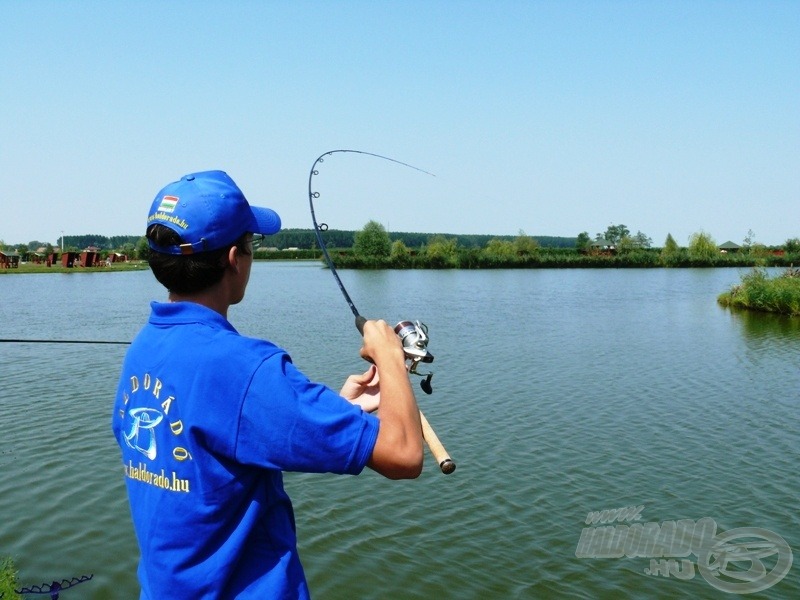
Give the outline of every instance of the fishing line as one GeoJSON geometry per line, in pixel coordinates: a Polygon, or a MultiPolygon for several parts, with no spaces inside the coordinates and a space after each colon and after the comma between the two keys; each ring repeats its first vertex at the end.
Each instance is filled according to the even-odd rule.
{"type": "Polygon", "coordinates": [[[5,338],[0,339],[0,343],[37,343],[60,344],[95,344],[118,345],[130,345],[131,342],[113,341],[83,340],[64,340],[42,339],[16,339],[5,338]]]}

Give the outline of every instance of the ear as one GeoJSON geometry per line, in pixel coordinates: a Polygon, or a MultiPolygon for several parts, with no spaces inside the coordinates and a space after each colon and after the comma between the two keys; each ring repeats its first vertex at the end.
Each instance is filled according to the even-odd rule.
{"type": "Polygon", "coordinates": [[[237,274],[239,271],[241,257],[241,254],[238,248],[234,244],[229,250],[227,256],[228,264],[237,274]]]}

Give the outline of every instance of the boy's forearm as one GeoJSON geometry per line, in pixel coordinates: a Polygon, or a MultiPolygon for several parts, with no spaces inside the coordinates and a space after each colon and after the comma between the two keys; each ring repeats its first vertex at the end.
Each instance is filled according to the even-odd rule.
{"type": "Polygon", "coordinates": [[[385,476],[392,478],[413,478],[419,475],[422,467],[423,445],[422,432],[419,411],[404,364],[392,361],[387,364],[377,364],[381,382],[381,401],[378,415],[380,426],[378,437],[370,466],[385,476]]]}

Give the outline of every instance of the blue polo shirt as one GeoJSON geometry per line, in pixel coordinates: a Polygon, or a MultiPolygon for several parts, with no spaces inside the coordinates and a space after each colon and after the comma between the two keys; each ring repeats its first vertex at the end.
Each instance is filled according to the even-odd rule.
{"type": "Polygon", "coordinates": [[[215,311],[194,303],[153,303],[149,321],[133,342],[125,358],[115,402],[112,427],[121,449],[132,516],[141,555],[138,571],[142,599],[259,598],[308,598],[308,589],[297,552],[293,508],[283,486],[281,471],[359,474],[371,456],[378,433],[379,421],[323,385],[314,383],[295,368],[286,352],[269,342],[241,336],[227,320],[215,311]]]}

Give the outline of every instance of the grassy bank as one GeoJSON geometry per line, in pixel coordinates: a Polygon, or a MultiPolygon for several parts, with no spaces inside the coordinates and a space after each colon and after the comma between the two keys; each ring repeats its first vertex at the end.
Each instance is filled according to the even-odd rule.
{"type": "Polygon", "coordinates": [[[15,600],[22,597],[15,592],[18,586],[17,572],[11,557],[2,557],[0,560],[0,599],[5,600],[15,600]]]}
{"type": "Polygon", "coordinates": [[[744,268],[757,266],[786,267],[800,262],[800,253],[784,254],[716,253],[706,256],[696,256],[684,249],[669,253],[659,249],[644,249],[618,253],[596,252],[581,253],[575,249],[541,248],[526,252],[518,252],[510,247],[488,248],[463,248],[452,245],[394,253],[389,256],[362,256],[350,249],[330,249],[331,256],[337,268],[344,269],[516,269],[617,268],[744,268]]]}
{"type": "Polygon", "coordinates": [[[21,263],[17,268],[4,268],[0,269],[0,275],[40,273],[93,273],[135,271],[150,268],[145,261],[130,261],[126,262],[115,263],[98,267],[76,267],[70,268],[59,265],[53,265],[49,267],[43,263],[21,263]]]}
{"type": "Polygon", "coordinates": [[[722,305],[727,307],[738,308],[800,316],[800,269],[790,268],[775,277],[769,277],[764,269],[757,268],[742,277],[741,283],[718,297],[718,302],[722,305]]]}
{"type": "MultiPolygon", "coordinates": [[[[658,249],[646,249],[617,253],[582,253],[574,249],[552,248],[539,248],[530,252],[493,252],[478,248],[463,248],[453,245],[442,248],[425,248],[393,253],[389,256],[363,256],[348,248],[328,249],[337,269],[501,269],[636,268],[713,268],[788,267],[800,263],[800,253],[784,254],[726,254],[718,253],[704,257],[693,256],[684,249],[669,255],[658,249]]],[[[44,264],[23,263],[17,268],[0,268],[0,275],[24,273],[108,273],[150,269],[145,260],[135,260],[96,267],[64,267],[59,264],[48,267],[44,264]]],[[[254,255],[255,261],[317,261],[324,265],[321,250],[293,249],[274,251],[257,250],[254,255]]]]}

